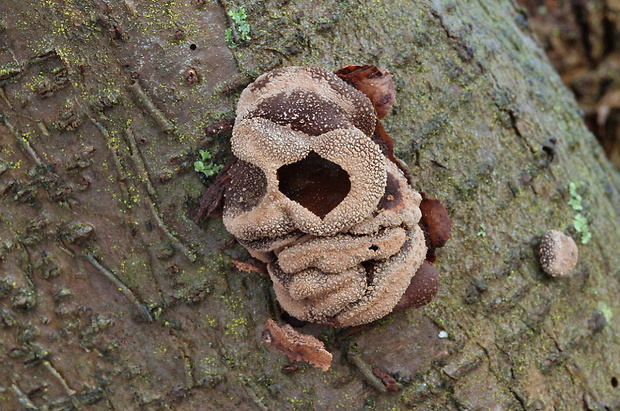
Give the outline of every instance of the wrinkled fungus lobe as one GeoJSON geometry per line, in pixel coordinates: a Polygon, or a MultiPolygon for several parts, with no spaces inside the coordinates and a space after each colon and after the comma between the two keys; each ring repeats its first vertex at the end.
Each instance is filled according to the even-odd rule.
{"type": "MultiPolygon", "coordinates": [[[[443,246],[450,234],[433,230],[433,218],[425,219],[422,229],[421,194],[411,188],[401,165],[393,155],[391,141],[377,120],[377,111],[385,116],[394,99],[393,83],[387,70],[369,66],[351,66],[336,74],[319,67],[291,67],[274,70],[261,76],[241,93],[231,141],[234,160],[217,179],[217,187],[205,195],[205,203],[213,201],[215,189],[224,192],[223,218],[225,226],[254,257],[264,263],[273,282],[275,294],[282,308],[297,319],[340,326],[351,326],[371,322],[388,314],[398,305],[398,309],[427,304],[438,291],[438,274],[427,261],[417,278],[416,273],[426,260],[428,250],[443,246]]],[[[442,205],[433,209],[435,214],[446,213],[442,205]]]]}

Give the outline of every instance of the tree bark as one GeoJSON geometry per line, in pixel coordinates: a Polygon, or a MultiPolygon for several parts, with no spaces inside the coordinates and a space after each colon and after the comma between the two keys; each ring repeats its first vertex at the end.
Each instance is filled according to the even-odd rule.
{"type": "Polygon", "coordinates": [[[48,2],[8,0],[0,3],[0,139],[0,401],[2,409],[419,409],[620,409],[620,303],[619,202],[620,178],[581,119],[578,107],[530,33],[526,16],[509,1],[450,2],[446,0],[375,2],[339,1],[299,2],[293,1],[241,2],[98,0],[48,2]],[[215,163],[224,164],[229,152],[226,135],[204,140],[204,127],[233,115],[239,91],[259,74],[279,66],[317,64],[335,70],[345,65],[366,63],[389,67],[398,84],[397,105],[384,121],[399,157],[409,165],[416,188],[446,203],[454,222],[453,237],[439,253],[437,267],[443,277],[439,295],[429,307],[397,314],[357,330],[343,330],[309,324],[301,330],[318,336],[335,356],[331,370],[323,372],[303,363],[296,372],[284,374],[285,357],[260,341],[261,328],[268,318],[281,318],[267,277],[238,270],[230,261],[247,258],[217,218],[198,225],[191,219],[207,183],[193,168],[199,149],[212,151],[215,163]],[[580,261],[570,278],[549,278],[538,264],[537,243],[548,228],[571,233],[579,244],[580,261]],[[388,393],[372,369],[394,376],[400,391],[388,393]]]}
{"type": "Polygon", "coordinates": [[[555,68],[561,76],[563,81],[573,92],[584,113],[584,119],[590,130],[596,135],[612,163],[620,170],[620,3],[616,0],[517,0],[529,11],[531,28],[536,34],[555,68]]]}

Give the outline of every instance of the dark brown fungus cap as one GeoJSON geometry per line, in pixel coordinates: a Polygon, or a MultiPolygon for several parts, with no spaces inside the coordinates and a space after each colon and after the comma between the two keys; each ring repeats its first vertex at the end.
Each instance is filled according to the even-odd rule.
{"type": "Polygon", "coordinates": [[[411,308],[418,308],[426,305],[431,302],[436,295],[439,289],[439,274],[432,264],[426,260],[419,269],[407,288],[401,299],[395,307],[393,311],[396,312],[411,308]]]}
{"type": "Polygon", "coordinates": [[[565,276],[570,274],[577,264],[578,258],[578,251],[576,243],[572,238],[557,230],[548,230],[543,236],[540,245],[539,254],[540,252],[540,262],[543,269],[546,273],[552,276],[565,276]]]}

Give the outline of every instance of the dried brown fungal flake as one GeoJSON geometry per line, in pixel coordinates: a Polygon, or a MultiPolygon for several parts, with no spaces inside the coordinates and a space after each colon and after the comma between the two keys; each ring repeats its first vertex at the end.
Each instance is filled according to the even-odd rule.
{"type": "Polygon", "coordinates": [[[352,65],[341,69],[336,72],[339,77],[364,93],[371,101],[376,110],[378,118],[381,119],[388,113],[390,108],[395,103],[396,88],[390,73],[386,68],[369,65],[357,66],[352,65]]]}
{"type": "Polygon", "coordinates": [[[326,371],[330,368],[332,360],[332,354],[325,350],[324,344],[313,336],[301,333],[297,331],[288,324],[281,326],[271,319],[268,319],[262,331],[262,339],[286,355],[292,361],[305,361],[322,370],[326,371]]]}

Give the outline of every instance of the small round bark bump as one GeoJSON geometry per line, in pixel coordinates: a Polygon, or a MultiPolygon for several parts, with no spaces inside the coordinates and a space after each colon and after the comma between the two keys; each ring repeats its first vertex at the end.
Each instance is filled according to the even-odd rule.
{"type": "Polygon", "coordinates": [[[553,277],[566,276],[570,274],[576,266],[578,259],[578,251],[576,243],[572,238],[557,230],[548,230],[543,236],[540,245],[539,254],[540,252],[540,262],[543,269],[546,273],[553,277]]]}

